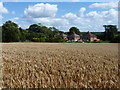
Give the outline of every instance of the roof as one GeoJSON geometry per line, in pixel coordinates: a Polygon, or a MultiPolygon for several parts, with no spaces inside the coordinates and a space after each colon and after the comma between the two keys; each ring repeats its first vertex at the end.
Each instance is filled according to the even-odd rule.
{"type": "Polygon", "coordinates": [[[74,32],[72,32],[74,33],[68,36],[71,37],[80,37],[80,35],[79,35],[74,32]]]}
{"type": "Polygon", "coordinates": [[[88,31],[87,33],[82,36],[85,36],[93,37],[97,37],[97,36],[88,31]]]}
{"type": "Polygon", "coordinates": [[[67,35],[63,33],[62,32],[61,36],[66,37],[67,37],[67,35]]]}
{"type": "Polygon", "coordinates": [[[67,35],[65,34],[62,35],[67,37],[67,35]]]}

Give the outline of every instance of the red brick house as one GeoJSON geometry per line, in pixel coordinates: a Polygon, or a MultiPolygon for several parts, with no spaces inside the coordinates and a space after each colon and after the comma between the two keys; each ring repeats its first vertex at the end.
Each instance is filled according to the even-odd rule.
{"type": "Polygon", "coordinates": [[[79,35],[74,32],[73,33],[73,34],[68,35],[68,39],[72,41],[76,41],[80,40],[80,35],[79,35]]]}
{"type": "Polygon", "coordinates": [[[99,39],[97,39],[97,36],[93,34],[88,31],[86,34],[82,35],[81,39],[82,37],[82,41],[89,41],[90,42],[95,41],[99,41],[99,39]]]}
{"type": "Polygon", "coordinates": [[[53,36],[55,37],[59,36],[63,37],[64,40],[76,41],[83,42],[88,42],[86,41],[90,42],[95,41],[99,41],[99,39],[97,39],[97,36],[93,34],[88,31],[87,33],[83,35],[79,35],[74,32],[72,34],[68,35],[67,35],[63,33],[57,33],[53,36]]]}
{"type": "Polygon", "coordinates": [[[68,40],[67,35],[63,33],[57,33],[53,36],[56,37],[58,36],[63,37],[64,40],[68,40]]]}

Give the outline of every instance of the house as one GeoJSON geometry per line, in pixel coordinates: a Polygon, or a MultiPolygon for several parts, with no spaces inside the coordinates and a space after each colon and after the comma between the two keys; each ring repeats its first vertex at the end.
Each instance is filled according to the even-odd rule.
{"type": "Polygon", "coordinates": [[[64,40],[68,40],[68,38],[66,34],[62,33],[59,35],[62,36],[64,40]]]}
{"type": "Polygon", "coordinates": [[[63,33],[57,33],[53,36],[56,37],[58,36],[63,37],[64,40],[68,40],[67,35],[63,33]]]}
{"type": "Polygon", "coordinates": [[[69,40],[73,41],[77,41],[80,40],[80,35],[79,35],[74,32],[73,33],[67,36],[69,40]]]}
{"type": "Polygon", "coordinates": [[[99,41],[99,39],[97,39],[97,36],[93,34],[88,31],[86,34],[80,35],[79,35],[74,32],[71,34],[67,35],[63,33],[57,33],[53,36],[55,37],[59,36],[63,37],[64,40],[77,41],[81,42],[85,42],[89,41],[87,42],[99,41]]]}
{"type": "Polygon", "coordinates": [[[94,41],[99,41],[99,39],[97,39],[97,36],[93,34],[88,31],[86,34],[82,35],[81,39],[82,37],[82,41],[86,42],[87,41],[91,42],[94,41]]]}

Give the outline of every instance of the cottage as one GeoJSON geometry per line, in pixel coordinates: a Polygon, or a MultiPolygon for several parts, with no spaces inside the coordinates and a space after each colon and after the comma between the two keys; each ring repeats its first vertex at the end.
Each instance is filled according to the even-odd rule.
{"type": "Polygon", "coordinates": [[[64,40],[68,40],[67,35],[63,33],[61,33],[60,36],[62,36],[64,40]]]}
{"type": "Polygon", "coordinates": [[[58,36],[63,37],[64,40],[68,40],[67,35],[63,33],[57,33],[53,36],[56,37],[58,36]]]}
{"type": "Polygon", "coordinates": [[[74,32],[73,33],[73,34],[68,35],[68,39],[72,41],[76,41],[80,40],[80,36],[74,32]]]}
{"type": "Polygon", "coordinates": [[[59,36],[63,37],[64,40],[77,41],[81,42],[85,42],[89,41],[87,42],[99,41],[99,39],[97,39],[97,36],[93,34],[88,31],[87,33],[83,35],[79,35],[74,32],[72,34],[68,35],[67,35],[63,33],[57,33],[53,36],[55,37],[59,36]]]}
{"type": "Polygon", "coordinates": [[[99,39],[97,39],[97,36],[93,34],[88,31],[86,34],[82,35],[82,41],[86,41],[84,42],[89,41],[90,42],[95,41],[99,41],[99,39]]]}

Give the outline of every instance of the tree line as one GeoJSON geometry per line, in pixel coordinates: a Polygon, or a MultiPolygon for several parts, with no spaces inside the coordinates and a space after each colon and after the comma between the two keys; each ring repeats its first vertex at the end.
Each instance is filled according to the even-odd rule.
{"type": "MultiPolygon", "coordinates": [[[[39,24],[33,24],[28,27],[30,28],[24,29],[23,29],[20,27],[15,23],[11,21],[6,21],[0,28],[0,32],[2,32],[2,42],[65,42],[67,41],[62,38],[64,37],[58,36],[60,37],[55,37],[53,36],[57,33],[61,33],[70,34],[74,32],[79,35],[82,34],[86,33],[84,32],[80,32],[80,30],[76,27],[71,27],[69,30],[69,32],[64,32],[59,30],[54,27],[49,27],[43,26],[39,24]]],[[[112,26],[113,25],[108,25],[103,27],[111,27],[107,29],[105,29],[105,32],[97,33],[93,33],[96,34],[98,38],[104,41],[108,41],[116,43],[120,43],[120,33],[119,33],[117,28],[112,26]]]]}

